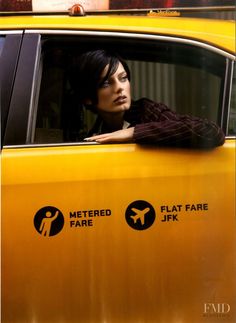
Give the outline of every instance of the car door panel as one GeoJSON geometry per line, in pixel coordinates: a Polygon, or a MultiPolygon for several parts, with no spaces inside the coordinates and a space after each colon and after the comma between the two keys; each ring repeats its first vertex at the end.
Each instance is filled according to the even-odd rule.
{"type": "MultiPolygon", "coordinates": [[[[231,196],[235,196],[234,167],[235,156],[234,141],[228,140],[223,147],[204,151],[161,148],[133,144],[119,145],[94,145],[4,149],[2,159],[3,178],[2,205],[2,270],[3,318],[5,322],[29,322],[33,320],[40,322],[74,322],[79,320],[85,322],[135,322],[139,321],[156,322],[198,322],[203,319],[207,304],[227,304],[231,307],[230,318],[234,318],[235,280],[235,209],[231,196]],[[51,236],[44,236],[38,230],[35,220],[41,211],[46,213],[47,207],[51,207],[52,212],[60,211],[64,220],[59,232],[51,236]],[[132,228],[127,219],[132,209],[143,209],[146,202],[146,209],[153,207],[155,215],[153,223],[145,229],[139,218],[132,228]]],[[[147,216],[152,217],[153,213],[149,212],[147,216]]]]}

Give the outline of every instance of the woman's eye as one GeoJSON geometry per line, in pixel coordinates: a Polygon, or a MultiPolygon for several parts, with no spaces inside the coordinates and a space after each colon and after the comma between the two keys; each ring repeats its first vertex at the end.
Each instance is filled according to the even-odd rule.
{"type": "Polygon", "coordinates": [[[127,75],[123,75],[121,78],[122,83],[123,82],[127,81],[128,78],[127,75]]]}
{"type": "Polygon", "coordinates": [[[110,84],[111,83],[107,80],[103,82],[100,86],[102,88],[108,87],[110,84]]]}

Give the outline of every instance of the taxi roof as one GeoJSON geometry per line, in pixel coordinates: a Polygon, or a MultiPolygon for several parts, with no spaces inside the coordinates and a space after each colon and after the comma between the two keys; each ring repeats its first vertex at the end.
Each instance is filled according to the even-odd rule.
{"type": "Polygon", "coordinates": [[[109,15],[102,14],[98,15],[70,16],[66,14],[49,15],[49,14],[30,15],[26,14],[12,15],[6,16],[2,16],[0,20],[0,30],[23,30],[21,29],[31,30],[35,29],[39,30],[43,29],[50,30],[74,30],[105,31],[128,32],[146,34],[174,36],[197,40],[209,44],[216,46],[229,52],[235,54],[235,22],[227,20],[220,20],[196,18],[147,16],[141,15],[109,15]]]}

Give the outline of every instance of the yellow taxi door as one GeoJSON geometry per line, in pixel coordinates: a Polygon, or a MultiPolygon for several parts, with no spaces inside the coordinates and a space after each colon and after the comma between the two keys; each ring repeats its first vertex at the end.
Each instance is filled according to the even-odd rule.
{"type": "Polygon", "coordinates": [[[235,260],[235,141],[227,140],[224,146],[210,150],[183,150],[140,146],[135,144],[93,145],[71,145],[63,146],[3,148],[2,155],[2,322],[197,322],[222,319],[228,322],[235,322],[235,260]]]}

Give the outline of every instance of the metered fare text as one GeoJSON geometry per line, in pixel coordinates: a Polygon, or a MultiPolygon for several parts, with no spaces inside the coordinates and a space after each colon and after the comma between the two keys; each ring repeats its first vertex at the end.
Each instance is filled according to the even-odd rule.
{"type": "Polygon", "coordinates": [[[99,210],[83,210],[70,212],[70,227],[89,227],[93,226],[94,222],[94,218],[100,217],[104,217],[111,216],[112,213],[110,209],[101,209],[99,210]]]}

